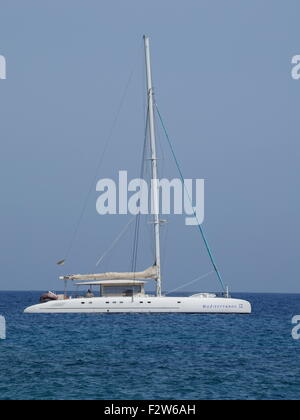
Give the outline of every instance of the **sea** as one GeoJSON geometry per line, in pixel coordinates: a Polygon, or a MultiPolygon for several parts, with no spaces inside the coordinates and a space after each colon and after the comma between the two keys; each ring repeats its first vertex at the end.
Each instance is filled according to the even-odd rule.
{"type": "Polygon", "coordinates": [[[292,318],[300,313],[300,294],[239,294],[233,295],[252,301],[253,315],[151,314],[87,314],[45,315],[23,314],[24,308],[38,302],[41,292],[0,292],[0,315],[5,316],[7,325],[6,340],[0,340],[0,400],[298,400],[300,396],[300,341],[292,338],[292,318]]]}

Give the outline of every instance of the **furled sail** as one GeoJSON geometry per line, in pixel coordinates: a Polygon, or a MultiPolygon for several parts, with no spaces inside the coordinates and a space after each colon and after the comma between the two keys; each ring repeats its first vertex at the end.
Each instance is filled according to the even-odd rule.
{"type": "Polygon", "coordinates": [[[61,280],[88,280],[86,281],[93,280],[124,280],[147,279],[158,279],[158,266],[153,266],[142,272],[123,272],[125,273],[117,272],[112,272],[96,274],[88,274],[80,275],[82,274],[73,275],[69,275],[60,277],[61,280]]]}

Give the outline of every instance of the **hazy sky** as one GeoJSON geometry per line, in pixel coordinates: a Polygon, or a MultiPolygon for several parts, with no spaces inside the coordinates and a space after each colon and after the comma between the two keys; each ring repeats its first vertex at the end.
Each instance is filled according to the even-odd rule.
{"type": "MultiPolygon", "coordinates": [[[[300,1],[256,0],[249,2],[238,0],[151,0],[58,0],[0,0],[0,53],[7,59],[7,80],[0,80],[1,198],[0,289],[20,290],[31,289],[61,289],[58,275],[106,270],[127,270],[131,266],[132,228],[102,267],[95,268],[96,260],[112,242],[129,219],[125,216],[98,216],[94,205],[98,196],[94,186],[68,262],[63,268],[54,263],[64,257],[118,108],[131,71],[132,78],[98,178],[114,177],[121,168],[134,176],[139,176],[143,139],[144,97],[142,35],[146,32],[151,38],[154,79],[157,101],[165,120],[186,178],[206,178],[206,214],[204,227],[226,283],[235,291],[300,292],[299,261],[300,215],[299,180],[300,145],[299,137],[300,82],[291,78],[291,58],[300,52],[300,1]]],[[[163,233],[163,257],[164,289],[170,290],[212,270],[196,228],[185,227],[183,218],[173,217],[163,233]]],[[[165,176],[175,177],[176,172],[161,132],[159,132],[161,160],[165,176]]],[[[143,235],[138,268],[143,269],[152,263],[148,236],[143,235]]],[[[186,289],[210,291],[220,290],[215,275],[186,289]]]]}

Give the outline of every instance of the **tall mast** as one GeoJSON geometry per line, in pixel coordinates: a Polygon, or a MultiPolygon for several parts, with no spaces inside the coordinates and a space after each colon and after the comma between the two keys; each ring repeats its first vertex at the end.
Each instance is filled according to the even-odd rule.
{"type": "Polygon", "coordinates": [[[154,111],[154,94],[152,82],[151,62],[150,51],[150,43],[148,37],[144,36],[147,80],[147,89],[149,120],[150,139],[151,149],[152,178],[152,198],[154,219],[155,239],[155,254],[158,273],[156,288],[156,295],[161,297],[161,268],[160,235],[160,226],[159,203],[159,197],[158,174],[157,163],[156,140],[155,130],[154,111]]]}

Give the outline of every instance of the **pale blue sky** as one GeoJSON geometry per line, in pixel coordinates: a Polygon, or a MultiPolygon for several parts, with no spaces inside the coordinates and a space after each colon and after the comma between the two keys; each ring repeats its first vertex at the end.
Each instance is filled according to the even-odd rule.
{"type": "MultiPolygon", "coordinates": [[[[127,217],[99,217],[95,209],[97,194],[93,189],[70,259],[64,268],[57,267],[54,261],[64,257],[84,200],[130,73],[134,69],[133,77],[99,177],[113,176],[121,169],[126,169],[134,176],[138,176],[143,138],[143,66],[142,35],[146,32],[151,38],[154,78],[157,100],[166,122],[186,178],[206,178],[206,217],[204,227],[225,281],[235,291],[300,292],[299,273],[299,162],[300,156],[299,133],[300,82],[291,79],[291,58],[300,52],[299,1],[255,0],[248,2],[239,0],[137,1],[66,0],[40,1],[2,0],[0,7],[0,53],[7,58],[8,80],[0,80],[0,135],[1,143],[0,164],[1,196],[0,289],[59,289],[58,276],[66,273],[95,271],[95,263],[126,223],[127,217]]],[[[183,220],[171,218],[164,240],[164,289],[170,290],[211,270],[210,265],[196,228],[186,228],[183,220]]],[[[102,269],[128,269],[130,264],[131,237],[129,233],[102,269]]],[[[217,280],[213,276],[192,287],[193,290],[218,290],[217,280]]],[[[164,175],[176,175],[161,134],[164,153],[164,175]]],[[[147,244],[139,264],[141,269],[152,262],[147,244]]]]}

